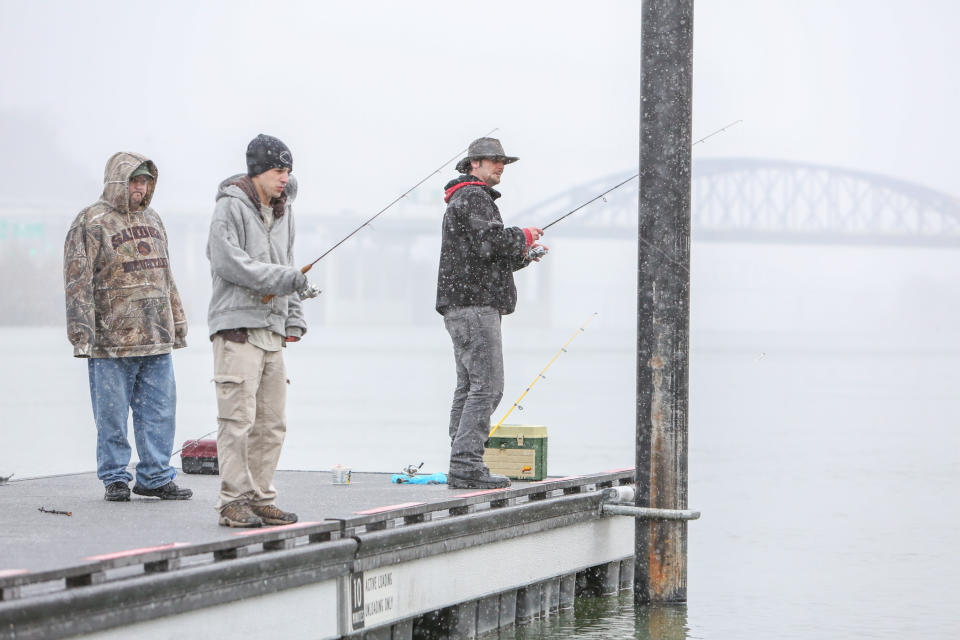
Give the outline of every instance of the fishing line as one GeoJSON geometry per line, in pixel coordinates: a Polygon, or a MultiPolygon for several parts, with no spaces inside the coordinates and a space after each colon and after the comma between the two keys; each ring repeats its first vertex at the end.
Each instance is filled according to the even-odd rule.
{"type": "MultiPolygon", "coordinates": [[[[584,203],[567,213],[541,228],[545,230],[600,198],[619,188],[640,175],[637,173],[584,203]]],[[[723,132],[742,122],[742,120],[736,120],[721,128],[697,140],[691,144],[691,148],[718,134],[723,132]]]]}
{"type": "MultiPolygon", "coordinates": [[[[604,196],[621,187],[639,176],[639,172],[619,183],[596,196],[541,228],[545,230],[583,208],[601,198],[605,200],[604,196]]],[[[638,234],[638,239],[648,247],[656,252],[668,261],[684,270],[689,274],[689,269],[684,265],[677,261],[662,250],[638,234]]],[[[691,148],[724,131],[742,122],[742,119],[731,122],[724,126],[697,140],[691,144],[691,148]]]]}
{"type": "MultiPolygon", "coordinates": [[[[451,162],[455,160],[463,154],[469,151],[469,147],[460,151],[418,182],[401,194],[375,214],[352,231],[322,254],[316,260],[301,268],[301,272],[305,274],[318,262],[355,234],[371,223],[375,219],[433,176],[437,174],[451,162]]],[[[262,303],[266,304],[274,297],[273,293],[262,297],[262,303]]],[[[484,135],[486,138],[499,129],[495,128],[484,135]]]]}
{"type": "Polygon", "coordinates": [[[534,380],[529,384],[525,390],[501,419],[491,430],[488,435],[488,438],[492,436],[503,423],[513,410],[515,408],[523,409],[519,404],[525,396],[540,379],[545,379],[545,373],[561,354],[566,352],[569,345],[580,333],[585,332],[585,327],[599,314],[595,312],[586,320],[540,372],[534,380]]]}

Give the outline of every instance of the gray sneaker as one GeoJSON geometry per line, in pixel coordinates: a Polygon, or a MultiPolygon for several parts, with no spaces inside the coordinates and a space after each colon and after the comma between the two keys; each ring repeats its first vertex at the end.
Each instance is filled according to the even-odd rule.
{"type": "Polygon", "coordinates": [[[450,488],[461,489],[488,489],[505,488],[511,486],[511,481],[505,476],[492,473],[486,468],[481,471],[473,472],[461,472],[455,473],[451,471],[447,476],[447,483],[450,488]]]}

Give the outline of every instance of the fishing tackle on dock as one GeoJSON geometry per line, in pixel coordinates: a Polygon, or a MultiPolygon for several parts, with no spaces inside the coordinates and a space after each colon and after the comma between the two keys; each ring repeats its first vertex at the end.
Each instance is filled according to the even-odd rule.
{"type": "Polygon", "coordinates": [[[553,357],[528,386],[495,426],[491,430],[488,435],[489,438],[496,432],[513,410],[515,408],[522,410],[522,406],[519,404],[536,383],[541,379],[545,379],[545,373],[553,364],[562,353],[566,352],[567,348],[570,344],[580,333],[585,332],[586,326],[599,314],[595,311],[578,329],[553,357]]]}
{"type": "Polygon", "coordinates": [[[198,447],[202,439],[217,432],[217,428],[195,439],[189,440],[185,443],[183,447],[171,453],[171,458],[175,455],[186,449],[198,447]]]}
{"type": "MultiPolygon", "coordinates": [[[[633,175],[598,195],[542,227],[544,231],[555,224],[575,213],[581,209],[621,187],[639,176],[639,173],[633,175]]],[[[736,120],[717,130],[699,139],[691,144],[691,148],[718,134],[723,132],[742,122],[742,120],[736,120]]]]}
{"type": "MultiPolygon", "coordinates": [[[[469,149],[465,149],[460,151],[407,190],[398,196],[388,204],[332,246],[315,260],[301,268],[301,272],[305,274],[318,262],[355,234],[367,226],[374,220],[430,178],[438,173],[451,162],[455,160],[469,149]]],[[[261,301],[265,304],[275,297],[272,293],[263,297],[261,301]]],[[[485,137],[497,131],[496,127],[485,135],[485,137]]]]}

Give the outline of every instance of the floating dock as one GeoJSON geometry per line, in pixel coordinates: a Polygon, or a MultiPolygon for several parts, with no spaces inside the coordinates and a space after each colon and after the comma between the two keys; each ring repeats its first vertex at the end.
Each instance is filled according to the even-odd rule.
{"type": "Polygon", "coordinates": [[[298,524],[247,530],[219,527],[214,506],[220,481],[217,476],[181,475],[176,482],[195,491],[192,501],[162,501],[133,495],[128,503],[104,502],[102,483],[91,473],[12,481],[0,486],[0,639],[234,637],[413,639],[419,637],[473,638],[572,607],[576,593],[610,594],[633,585],[634,517],[603,515],[603,489],[634,484],[633,468],[586,475],[515,483],[511,488],[481,491],[455,490],[443,485],[392,484],[390,474],[354,473],[350,485],[332,485],[330,472],[277,472],[280,507],[298,512],[298,524]]]}

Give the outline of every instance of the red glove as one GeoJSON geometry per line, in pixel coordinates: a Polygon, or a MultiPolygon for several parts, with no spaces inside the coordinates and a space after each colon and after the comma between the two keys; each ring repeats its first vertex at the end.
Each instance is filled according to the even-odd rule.
{"type": "Polygon", "coordinates": [[[525,238],[525,249],[530,247],[534,242],[544,235],[544,233],[542,229],[535,227],[522,228],[525,238]]]}

